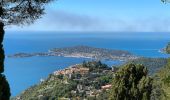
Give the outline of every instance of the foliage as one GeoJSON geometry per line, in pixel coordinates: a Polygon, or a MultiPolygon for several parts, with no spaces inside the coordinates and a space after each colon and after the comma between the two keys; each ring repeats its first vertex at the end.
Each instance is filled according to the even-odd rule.
{"type": "MultiPolygon", "coordinates": [[[[88,74],[73,73],[71,78],[70,79],[70,75],[55,75],[51,74],[45,81],[37,85],[31,87],[25,91],[20,95],[18,97],[23,100],[63,100],[71,98],[73,100],[81,100],[85,99],[90,100],[140,100],[164,100],[167,98],[164,89],[162,89],[162,86],[161,81],[158,81],[158,77],[154,77],[153,79],[148,76],[148,72],[147,68],[140,64],[134,64],[130,63],[123,66],[115,73],[107,66],[99,61],[85,62],[85,60],[83,64],[79,64],[76,66],[80,67],[84,67],[91,68],[91,70],[88,74]],[[108,85],[108,84],[112,84],[112,89],[108,90],[103,90],[102,91],[101,86],[108,85]],[[87,93],[91,91],[94,93],[92,96],[87,93]]],[[[12,99],[15,100],[17,99],[12,99]]]]}
{"type": "Polygon", "coordinates": [[[9,98],[11,94],[10,95],[10,90],[9,85],[4,75],[0,74],[0,99],[3,100],[9,100],[9,98]]]}
{"type": "Polygon", "coordinates": [[[25,93],[19,98],[22,98],[24,100],[30,100],[31,97],[34,100],[39,100],[41,98],[47,98],[42,100],[51,100],[62,97],[71,97],[70,92],[74,87],[75,89],[76,83],[74,82],[70,82],[70,84],[66,84],[61,81],[61,80],[54,76],[52,76],[50,77],[55,79],[55,81],[53,80],[46,80],[46,81],[41,83],[40,85],[36,85],[25,91],[25,93]]]}
{"type": "Polygon", "coordinates": [[[114,79],[112,84],[113,86],[111,91],[110,100],[150,100],[150,97],[152,89],[152,82],[153,80],[149,77],[147,75],[147,68],[142,65],[128,64],[127,64],[117,72],[114,79]]]}
{"type": "Polygon", "coordinates": [[[4,25],[17,25],[30,24],[34,22],[35,20],[40,18],[44,13],[44,5],[53,0],[1,0],[0,3],[0,100],[9,100],[10,96],[10,90],[9,85],[5,77],[2,73],[4,72],[4,60],[5,56],[3,48],[3,44],[2,44],[5,32],[4,29],[4,25]]]}
{"type": "Polygon", "coordinates": [[[109,91],[105,90],[104,90],[98,95],[100,96],[97,96],[96,100],[108,100],[109,98],[109,93],[110,95],[109,91]]]}
{"type": "Polygon", "coordinates": [[[170,70],[170,59],[169,57],[167,65],[163,68],[157,73],[156,73],[155,77],[154,77],[158,84],[159,81],[160,85],[160,88],[162,88],[165,96],[166,96],[167,100],[170,99],[170,93],[169,95],[170,91],[170,72],[169,74],[170,70]]]}
{"type": "Polygon", "coordinates": [[[151,58],[141,57],[143,58],[139,58],[128,62],[128,63],[141,64],[145,66],[146,67],[147,67],[149,73],[147,74],[152,75],[157,72],[162,68],[163,68],[165,65],[166,67],[167,61],[168,63],[167,58],[151,58]]]}
{"type": "Polygon", "coordinates": [[[166,53],[170,54],[170,43],[168,43],[164,50],[166,53]]]}
{"type": "Polygon", "coordinates": [[[170,68],[170,59],[168,59],[168,62],[166,66],[161,70],[159,72],[157,75],[157,79],[159,76],[160,79],[163,83],[164,84],[168,86],[170,86],[170,72],[169,74],[170,68]]]}
{"type": "Polygon", "coordinates": [[[97,61],[87,62],[84,61],[83,63],[83,67],[89,68],[90,72],[103,72],[101,71],[107,69],[105,70],[110,69],[112,68],[109,68],[106,64],[102,64],[101,61],[97,61]]]}
{"type": "Polygon", "coordinates": [[[151,96],[151,98],[150,96],[151,100],[167,100],[167,98],[166,94],[161,85],[160,81],[159,81],[156,79],[154,79],[153,82],[153,84],[151,96]]]}
{"type": "MultiPolygon", "coordinates": [[[[134,55],[127,51],[121,50],[114,50],[110,49],[98,48],[87,46],[80,45],[80,46],[67,47],[61,48],[54,48],[50,50],[50,54],[54,55],[65,56],[76,56],[74,55],[78,56],[76,55],[83,57],[88,57],[97,59],[101,60],[102,59],[107,59],[111,60],[115,59],[113,60],[117,59],[116,60],[120,59],[124,60],[127,59],[131,59],[136,56],[134,56],[134,55]]],[[[15,55],[14,56],[15,58],[15,55]]]]}
{"type": "Polygon", "coordinates": [[[35,22],[33,21],[40,18],[43,13],[44,15],[44,5],[53,0],[2,0],[0,4],[0,16],[2,20],[1,20],[5,25],[9,25],[14,24],[14,25],[23,24],[29,24],[35,22]]]}
{"type": "Polygon", "coordinates": [[[160,0],[164,3],[166,3],[170,2],[170,0],[160,0]]]}
{"type": "MultiPolygon", "coordinates": [[[[74,73],[73,72],[70,79],[70,75],[55,75],[51,74],[44,82],[42,82],[39,84],[31,87],[25,91],[20,95],[18,97],[23,100],[31,100],[29,99],[36,100],[55,100],[67,98],[67,99],[70,98],[73,100],[77,100],[79,97],[79,100],[87,99],[90,100],[104,100],[101,98],[108,98],[108,92],[100,93],[99,90],[101,90],[101,86],[109,84],[111,84],[112,81],[114,76],[113,73],[109,67],[104,64],[103,64],[99,61],[94,61],[90,62],[85,62],[76,66],[83,67],[84,63],[88,68],[92,67],[92,71],[86,74],[74,73]],[[94,96],[90,96],[91,91],[95,92],[94,96]],[[97,71],[99,71],[99,68],[101,72],[102,68],[104,70],[100,73],[97,71]]],[[[16,98],[13,98],[13,100],[16,100],[16,98]]]]}

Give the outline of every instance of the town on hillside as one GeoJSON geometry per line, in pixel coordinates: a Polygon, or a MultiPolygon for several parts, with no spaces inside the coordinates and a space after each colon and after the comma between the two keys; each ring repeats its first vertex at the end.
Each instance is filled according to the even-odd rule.
{"type": "Polygon", "coordinates": [[[105,64],[103,64],[99,61],[95,61],[87,62],[84,61],[83,64],[78,64],[70,66],[68,68],[61,70],[56,71],[52,74],[45,80],[41,81],[42,82],[38,85],[32,87],[23,92],[20,96],[17,96],[18,100],[24,100],[22,99],[33,97],[31,98],[37,99],[38,97],[38,100],[44,98],[52,97],[57,95],[60,99],[68,99],[79,98],[79,100],[90,98],[103,98],[107,97],[107,92],[112,86],[112,80],[114,77],[115,72],[119,69],[115,67],[110,67],[105,64]],[[105,96],[103,95],[106,94],[105,96]],[[35,96],[36,94],[36,98],[35,96]]]}

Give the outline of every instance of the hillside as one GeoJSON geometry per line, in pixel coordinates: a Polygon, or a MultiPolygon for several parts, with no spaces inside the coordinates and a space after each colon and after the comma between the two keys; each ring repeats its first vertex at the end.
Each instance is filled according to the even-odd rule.
{"type": "Polygon", "coordinates": [[[169,54],[170,54],[170,43],[168,43],[166,47],[165,47],[163,51],[164,51],[169,54]]]}
{"type": "MultiPolygon", "coordinates": [[[[116,73],[119,68],[115,67],[108,67],[107,65],[103,64],[99,61],[93,61],[89,62],[84,62],[81,64],[72,65],[65,69],[56,71],[54,73],[50,74],[48,78],[44,80],[43,79],[40,83],[29,88],[23,92],[18,96],[17,97],[12,99],[13,100],[57,100],[67,100],[70,98],[74,100],[90,99],[95,100],[93,99],[102,100],[107,100],[110,92],[107,90],[110,90],[112,86],[111,84],[113,84],[112,82],[115,76],[115,71],[116,73]]],[[[154,73],[158,71],[159,69],[167,64],[167,59],[159,58],[141,58],[128,62],[129,63],[138,64],[136,65],[142,64],[147,66],[150,72],[148,73],[152,73],[152,76],[154,76],[154,73]]],[[[124,64],[126,65],[120,66],[121,68],[129,64],[124,64]]],[[[163,70],[167,73],[170,70],[163,70]]],[[[156,83],[159,83],[156,78],[155,77],[156,83]]],[[[161,91],[161,88],[158,90],[161,91]]],[[[153,89],[156,91],[158,91],[157,90],[153,89]]],[[[156,87],[157,89],[157,84],[156,87]]]]}
{"type": "Polygon", "coordinates": [[[153,75],[160,70],[166,66],[168,62],[167,58],[152,58],[140,57],[142,58],[135,59],[128,62],[128,63],[141,64],[143,64],[146,68],[147,66],[148,72],[149,70],[149,75],[153,75]]]}
{"type": "Polygon", "coordinates": [[[56,54],[61,54],[62,56],[66,55],[67,57],[67,55],[74,56],[81,56],[85,57],[96,58],[100,59],[101,58],[110,59],[114,59],[116,57],[129,57],[133,55],[130,52],[121,50],[115,50],[109,49],[97,48],[86,46],[76,46],[72,47],[60,48],[55,48],[49,51],[56,54]]]}
{"type": "Polygon", "coordinates": [[[168,61],[167,65],[163,68],[157,73],[156,72],[155,78],[156,82],[160,84],[160,88],[162,88],[164,93],[165,93],[165,95],[167,99],[165,100],[169,100],[170,98],[170,59],[168,59],[168,61]]]}
{"type": "Polygon", "coordinates": [[[63,70],[57,71],[50,75],[49,76],[48,78],[37,85],[33,86],[26,90],[20,95],[15,98],[11,99],[14,100],[60,100],[68,100],[68,98],[70,98],[74,100],[82,100],[86,98],[86,99],[93,98],[93,99],[97,98],[97,100],[103,100],[103,98],[107,98],[107,95],[104,96],[105,91],[107,91],[110,87],[111,89],[111,82],[114,76],[114,71],[115,73],[116,69],[115,67],[114,70],[106,65],[101,63],[100,61],[95,61],[93,62],[85,62],[82,64],[75,65],[71,66],[68,68],[63,70]]]}

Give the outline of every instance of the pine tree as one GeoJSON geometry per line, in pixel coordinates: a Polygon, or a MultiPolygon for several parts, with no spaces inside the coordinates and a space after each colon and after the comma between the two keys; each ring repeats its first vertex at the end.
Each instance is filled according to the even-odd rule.
{"type": "Polygon", "coordinates": [[[147,69],[143,65],[127,64],[127,65],[120,69],[116,74],[112,84],[113,86],[110,93],[110,100],[150,100],[150,96],[152,91],[152,80],[151,78],[147,76],[147,69]]]}
{"type": "Polygon", "coordinates": [[[170,0],[160,0],[164,3],[170,2],[170,0]]]}
{"type": "Polygon", "coordinates": [[[11,25],[21,25],[30,24],[34,22],[37,18],[38,19],[42,17],[40,16],[44,14],[45,3],[46,4],[53,0],[0,0],[0,100],[9,100],[10,96],[10,90],[9,85],[5,77],[2,73],[4,72],[4,62],[5,56],[3,48],[3,44],[2,44],[5,32],[4,30],[4,26],[11,25]]]}

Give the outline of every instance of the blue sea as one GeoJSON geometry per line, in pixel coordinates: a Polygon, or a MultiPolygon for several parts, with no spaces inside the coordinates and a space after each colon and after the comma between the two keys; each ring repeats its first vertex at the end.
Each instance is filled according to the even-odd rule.
{"type": "MultiPolygon", "coordinates": [[[[46,52],[50,49],[54,48],[69,47],[79,45],[91,46],[93,47],[113,49],[122,50],[126,50],[134,54],[139,56],[150,57],[169,57],[169,55],[159,52],[159,50],[165,47],[170,40],[170,33],[162,32],[138,32],[134,33],[128,32],[6,32],[4,43],[5,54],[8,55],[17,53],[22,52],[26,53],[41,52],[46,52]]],[[[38,83],[39,83],[41,78],[47,78],[49,74],[57,70],[62,69],[74,64],[81,63],[85,60],[89,61],[93,59],[77,58],[55,57],[31,57],[27,58],[5,58],[5,74],[10,84],[12,96],[16,96],[17,95],[29,87],[38,83]]],[[[101,62],[108,64],[109,66],[121,64],[123,62],[117,61],[110,61],[104,60],[101,62]]]]}

